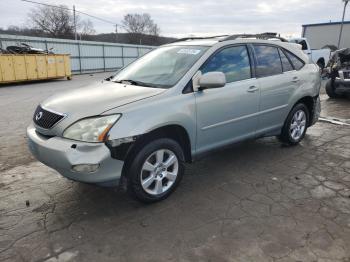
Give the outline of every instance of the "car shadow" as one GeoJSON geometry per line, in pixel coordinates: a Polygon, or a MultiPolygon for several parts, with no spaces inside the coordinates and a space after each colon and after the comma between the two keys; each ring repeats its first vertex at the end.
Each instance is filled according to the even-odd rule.
{"type": "MultiPolygon", "coordinates": [[[[285,147],[274,138],[266,138],[253,141],[246,141],[218,151],[203,158],[192,164],[186,164],[186,172],[182,182],[174,193],[167,200],[152,204],[145,204],[131,198],[128,193],[118,188],[109,188],[85,184],[77,182],[72,182],[72,189],[68,194],[58,195],[54,201],[58,203],[55,210],[55,214],[65,221],[80,220],[108,221],[112,224],[119,222],[124,222],[141,219],[166,209],[196,208],[210,201],[211,196],[213,201],[210,205],[215,205],[215,201],[225,201],[225,199],[217,199],[215,192],[222,192],[222,188],[229,184],[244,180],[248,176],[253,182],[256,177],[256,183],[270,177],[269,168],[279,164],[290,156],[298,154],[303,150],[303,146],[285,147]]],[[[234,196],[231,193],[226,197],[230,198],[234,196]]]]}

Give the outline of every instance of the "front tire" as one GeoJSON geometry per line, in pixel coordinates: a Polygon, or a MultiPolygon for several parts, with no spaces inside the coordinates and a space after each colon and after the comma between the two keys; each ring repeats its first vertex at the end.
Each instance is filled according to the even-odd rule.
{"type": "Polygon", "coordinates": [[[307,128],[309,125],[310,114],[308,109],[305,104],[301,103],[299,103],[292,109],[287,118],[282,129],[281,135],[280,135],[279,139],[284,143],[291,145],[297,145],[304,137],[306,133],[307,128]]]}
{"type": "Polygon", "coordinates": [[[151,141],[143,146],[133,159],[130,168],[127,172],[128,186],[128,191],[133,197],[142,202],[149,203],[160,201],[168,197],[176,188],[182,179],[184,172],[184,154],[182,149],[176,141],[166,138],[162,138],[151,141]]]}
{"type": "Polygon", "coordinates": [[[332,80],[331,79],[327,81],[325,88],[327,95],[331,98],[338,98],[341,96],[339,95],[335,92],[335,88],[336,89],[334,84],[332,80]]]}

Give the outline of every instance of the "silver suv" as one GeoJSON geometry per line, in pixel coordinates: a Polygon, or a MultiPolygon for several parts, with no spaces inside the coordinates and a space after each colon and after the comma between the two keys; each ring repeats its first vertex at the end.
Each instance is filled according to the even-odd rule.
{"type": "Polygon", "coordinates": [[[294,44],[278,40],[264,39],[236,35],[221,37],[183,39],[156,49],[119,71],[115,76],[94,85],[52,96],[38,106],[33,118],[33,124],[28,127],[27,132],[30,150],[38,160],[51,167],[67,178],[78,181],[103,185],[125,182],[129,192],[138,199],[145,202],[152,202],[164,199],[172,193],[179,183],[184,173],[184,163],[196,160],[199,156],[219,148],[239,141],[269,136],[276,136],[284,143],[292,145],[298,144],[304,137],[307,129],[317,121],[320,111],[319,93],[321,84],[319,68],[294,44]]]}

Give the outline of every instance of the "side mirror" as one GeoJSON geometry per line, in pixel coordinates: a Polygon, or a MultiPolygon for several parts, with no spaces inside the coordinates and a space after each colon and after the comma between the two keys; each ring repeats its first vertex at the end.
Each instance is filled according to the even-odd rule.
{"type": "Polygon", "coordinates": [[[110,76],[104,79],[104,81],[111,81],[114,77],[114,75],[113,75],[111,76],[110,76]]]}
{"type": "Polygon", "coordinates": [[[214,88],[220,88],[225,86],[226,84],[226,77],[224,73],[220,72],[209,72],[200,76],[198,84],[199,84],[199,90],[209,89],[214,88]]]}

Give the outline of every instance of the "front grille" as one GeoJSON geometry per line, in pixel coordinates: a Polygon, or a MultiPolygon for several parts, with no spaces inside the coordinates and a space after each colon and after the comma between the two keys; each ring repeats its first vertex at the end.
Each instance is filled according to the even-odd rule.
{"type": "Polygon", "coordinates": [[[33,119],[34,123],[40,127],[41,127],[45,129],[49,129],[51,128],[57,123],[64,118],[64,115],[55,113],[52,112],[44,109],[40,106],[38,106],[34,114],[33,119]]]}
{"type": "Polygon", "coordinates": [[[344,79],[350,79],[350,71],[343,71],[344,79]]]}

